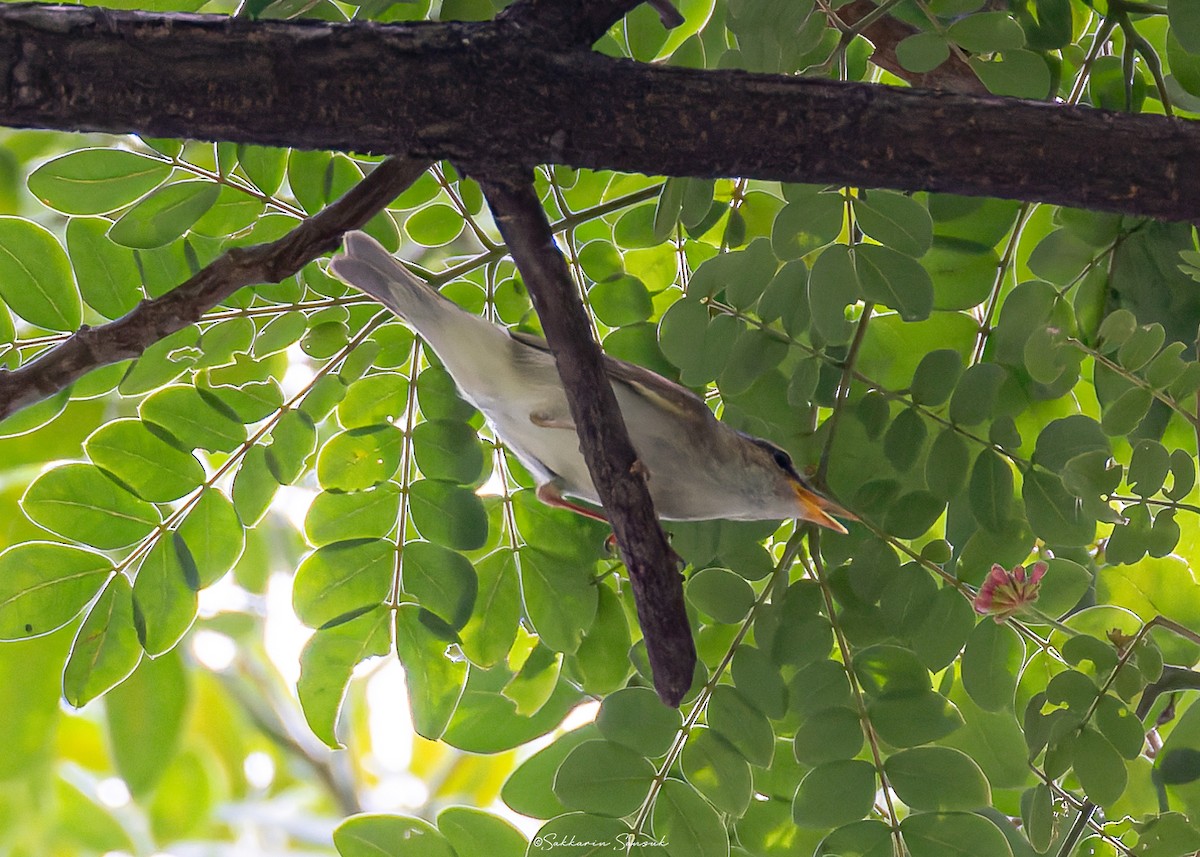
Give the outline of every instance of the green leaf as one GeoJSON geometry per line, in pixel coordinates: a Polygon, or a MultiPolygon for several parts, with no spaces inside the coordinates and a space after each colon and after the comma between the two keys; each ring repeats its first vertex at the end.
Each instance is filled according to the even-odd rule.
{"type": "Polygon", "coordinates": [[[412,240],[425,247],[438,247],[450,243],[466,228],[464,218],[453,208],[442,203],[424,206],[411,215],[405,223],[405,231],[412,240]]]}
{"type": "Polygon", "coordinates": [[[1018,675],[1024,662],[1025,644],[1013,629],[985,618],[978,623],[968,639],[961,661],[962,683],[973,701],[986,711],[998,711],[1012,708],[1018,675]]]}
{"type": "Polygon", "coordinates": [[[362,814],[349,817],[334,830],[333,841],[340,857],[457,857],[447,838],[427,821],[413,817],[379,814],[362,814]]]}
{"type": "Polygon", "coordinates": [[[45,163],[29,176],[29,190],[44,204],[65,214],[103,214],[125,206],[166,181],[172,170],[171,164],[125,150],[95,148],[71,152],[45,163]]]}
{"type": "Polygon", "coordinates": [[[226,409],[215,404],[212,398],[204,395],[193,385],[177,385],[163,388],[142,401],[139,407],[139,415],[146,422],[158,426],[168,432],[185,448],[200,448],[217,452],[231,452],[246,440],[246,430],[242,423],[232,417],[226,409]]]}
{"type": "Polygon", "coordinates": [[[571,673],[576,676],[585,692],[598,695],[610,693],[623,686],[633,666],[629,655],[632,639],[628,619],[618,597],[610,587],[597,585],[598,600],[596,616],[575,654],[569,661],[571,673]]]}
{"type": "Polygon", "coordinates": [[[66,243],[75,277],[84,301],[104,316],[114,319],[124,315],[135,307],[143,295],[139,286],[141,277],[134,255],[131,251],[112,242],[107,236],[110,223],[105,218],[72,218],[67,224],[66,243]]]}
{"type": "Polygon", "coordinates": [[[253,184],[265,194],[274,194],[279,188],[285,173],[289,149],[283,148],[238,144],[237,153],[239,165],[253,184]]]}
{"type": "Polygon", "coordinates": [[[903,194],[888,191],[872,190],[868,195],[854,200],[853,207],[857,224],[867,234],[885,246],[911,257],[920,257],[931,247],[933,238],[933,224],[927,209],[911,197],[903,194]]]}
{"type": "Polygon", "coordinates": [[[730,853],[728,833],[717,812],[689,785],[676,779],[667,779],[663,783],[654,806],[652,824],[655,838],[668,843],[662,847],[669,857],[725,857],[730,853]]]}
{"type": "Polygon", "coordinates": [[[836,245],[825,249],[813,264],[809,280],[809,301],[811,309],[813,329],[827,342],[835,345],[849,343],[852,327],[845,317],[846,307],[858,300],[862,292],[855,264],[849,248],[844,245],[836,245]]]}
{"type": "Polygon", "coordinates": [[[1052,80],[1050,68],[1041,54],[1025,50],[1008,50],[999,58],[989,62],[977,57],[969,57],[969,64],[991,94],[1001,96],[1040,100],[1049,97],[1052,80]]]}
{"type": "Polygon", "coordinates": [[[1025,474],[1022,489],[1022,496],[1030,526],[1035,534],[1052,544],[1063,545],[1086,545],[1093,541],[1095,534],[1095,522],[1065,489],[1059,477],[1038,468],[1032,468],[1025,474]]]}
{"type": "Polygon", "coordinates": [[[953,349],[939,349],[927,353],[921,360],[914,374],[910,390],[915,403],[929,406],[941,405],[950,397],[963,370],[963,360],[960,353],[953,349]]]}
{"type": "Polygon", "coordinates": [[[686,298],[673,303],[663,316],[659,329],[659,343],[664,356],[680,369],[684,383],[699,384],[714,380],[725,367],[741,328],[740,321],[729,316],[719,316],[710,319],[709,309],[697,300],[686,298]]]}
{"type": "Polygon", "coordinates": [[[1150,497],[1161,490],[1170,469],[1170,456],[1163,445],[1154,440],[1144,439],[1136,443],[1126,477],[1134,493],[1141,497],[1150,497]]]}
{"type": "Polygon", "coordinates": [[[164,186],[143,199],[123,214],[113,225],[108,234],[114,242],[135,249],[150,249],[164,246],[182,235],[207,211],[216,203],[220,193],[220,185],[206,180],[178,182],[164,186]]]}
{"type": "Polygon", "coordinates": [[[604,699],[596,718],[596,723],[601,734],[609,740],[627,747],[643,756],[650,758],[660,757],[669,750],[681,726],[681,719],[678,711],[663,704],[653,690],[643,687],[630,687],[614,692],[604,699]]]}
{"type": "Polygon", "coordinates": [[[54,331],[73,332],[80,325],[82,312],[79,293],[67,255],[56,237],[43,227],[20,217],[0,217],[0,297],[12,312],[34,325],[54,331]]]}
{"type": "Polygon", "coordinates": [[[399,486],[391,482],[385,482],[370,490],[350,493],[320,492],[314,499],[305,517],[304,529],[310,543],[317,547],[338,541],[385,537],[396,527],[401,500],[399,486]]]}
{"type": "Polygon", "coordinates": [[[935,32],[921,32],[905,38],[896,45],[896,58],[906,70],[920,74],[928,73],[942,64],[949,56],[949,47],[944,37],[935,32]]]}
{"type": "Polygon", "coordinates": [[[174,653],[155,659],[145,658],[127,680],[115,687],[106,695],[104,709],[108,735],[117,772],[135,797],[142,798],[150,794],[174,759],[180,745],[191,695],[188,676],[180,655],[174,653]]]}
{"type": "Polygon", "coordinates": [[[866,244],[855,246],[853,253],[854,265],[863,297],[867,300],[882,304],[897,310],[905,322],[922,321],[930,316],[933,305],[933,285],[929,274],[923,267],[909,256],[888,247],[866,244]]]}
{"type": "Polygon", "coordinates": [[[526,837],[509,822],[489,812],[465,806],[452,806],[441,811],[437,817],[438,828],[446,837],[457,855],[470,854],[487,855],[491,857],[524,857],[527,845],[526,837]]]}
{"type": "Polygon", "coordinates": [[[1004,835],[996,825],[985,817],[969,813],[948,812],[944,813],[916,813],[904,819],[900,827],[902,838],[912,857],[1012,857],[1012,851],[1004,835]]]}
{"type": "Polygon", "coordinates": [[[26,542],[7,548],[0,556],[0,640],[13,640],[42,635],[62,627],[78,614],[100,589],[113,571],[112,563],[103,555],[77,547],[47,542],[26,542]]]}
{"type": "Polygon", "coordinates": [[[1139,387],[1135,387],[1125,391],[1114,401],[1104,408],[1101,420],[1101,425],[1105,433],[1113,436],[1129,434],[1136,429],[1148,412],[1153,401],[1152,391],[1139,387]]]}
{"type": "Polygon", "coordinates": [[[272,476],[268,467],[266,450],[260,446],[254,446],[245,454],[234,481],[232,495],[236,511],[246,526],[254,526],[266,512],[279,485],[272,476]]]}
{"type": "Polygon", "coordinates": [[[457,708],[466,686],[468,667],[465,661],[451,659],[447,653],[447,637],[432,626],[439,621],[413,604],[401,604],[395,613],[395,634],[397,654],[404,669],[414,728],[418,735],[430,740],[436,740],[442,736],[457,708]],[[434,622],[428,622],[426,617],[432,618],[434,622]]]}
{"type": "Polygon", "coordinates": [[[83,463],[70,463],[46,471],[30,485],[21,501],[22,508],[31,520],[52,532],[72,540],[104,550],[122,548],[140,540],[161,523],[161,515],[153,505],[137,498],[94,466],[83,463]]]}
{"type": "Polygon", "coordinates": [[[300,673],[296,688],[302,710],[312,732],[328,746],[335,749],[341,747],[335,731],[347,689],[355,667],[368,658],[387,655],[391,648],[390,632],[391,612],[382,606],[334,627],[317,631],[309,639],[300,655],[300,673]]]}
{"type": "Polygon", "coordinates": [[[520,591],[514,553],[510,550],[499,550],[476,562],[474,566],[477,577],[477,593],[470,618],[460,632],[462,651],[472,662],[489,668],[499,662],[508,652],[515,638],[521,610],[520,591]]]}
{"type": "Polygon", "coordinates": [[[871,697],[899,696],[923,693],[931,688],[928,673],[912,651],[896,645],[875,645],[861,651],[854,658],[853,669],[864,693],[871,697]]]}
{"type": "Polygon", "coordinates": [[[884,452],[892,466],[900,473],[909,470],[921,455],[928,432],[924,419],[915,408],[906,408],[897,415],[888,428],[884,438],[884,452]]]}
{"type": "Polygon", "coordinates": [[[726,685],[719,685],[713,689],[706,710],[706,719],[708,727],[726,740],[750,762],[759,767],[770,767],[775,750],[774,730],[766,716],[748,704],[733,688],[726,685]]]}
{"type": "Polygon", "coordinates": [[[950,407],[950,419],[961,426],[972,426],[993,418],[995,403],[1001,386],[1007,378],[1007,373],[1003,367],[993,363],[978,363],[965,370],[951,398],[950,407]]]}
{"type": "Polygon", "coordinates": [[[750,765],[731,745],[710,729],[693,729],[681,757],[681,766],[685,779],[719,810],[734,816],[741,816],[749,805],[752,794],[750,765]]]}
{"type": "Polygon", "coordinates": [[[480,500],[472,491],[438,480],[424,479],[410,485],[409,507],[413,523],[420,534],[432,542],[456,550],[475,550],[481,548],[487,541],[488,523],[486,513],[480,500]]]}
{"type": "Polygon", "coordinates": [[[604,816],[620,817],[633,812],[640,806],[649,790],[654,774],[654,766],[640,755],[611,741],[594,740],[584,742],[571,751],[559,766],[554,781],[554,792],[566,807],[604,816]]]}
{"type": "Polygon", "coordinates": [[[904,748],[931,742],[943,738],[962,726],[964,721],[956,706],[942,695],[932,691],[927,691],[895,696],[888,696],[873,700],[868,707],[868,714],[880,738],[893,746],[904,748]]]}
{"type": "Polygon", "coordinates": [[[815,767],[805,775],[794,798],[792,812],[794,822],[801,827],[832,829],[859,820],[868,814],[873,806],[876,789],[876,772],[870,763],[862,760],[851,759],[829,762],[815,767]]]}
{"type": "Polygon", "coordinates": [[[1171,31],[1186,50],[1190,53],[1200,55],[1200,15],[1194,5],[1189,3],[1185,0],[1168,0],[1168,12],[1171,31]]]}
{"type": "Polygon", "coordinates": [[[583,742],[597,738],[599,733],[593,723],[561,734],[549,744],[519,764],[503,785],[501,796],[506,805],[515,811],[533,818],[548,819],[567,811],[554,793],[552,786],[555,773],[568,754],[583,742]]]}
{"type": "Polygon", "coordinates": [[[133,588],[134,616],[139,638],[145,651],[153,657],[171,650],[189,629],[195,619],[198,607],[197,591],[199,582],[194,564],[185,544],[177,532],[159,538],[142,562],[133,588]]]}
{"type": "Polygon", "coordinates": [[[589,577],[589,570],[533,547],[525,547],[519,554],[520,581],[527,613],[538,635],[547,646],[556,651],[573,652],[578,648],[582,635],[590,626],[596,614],[597,602],[596,589],[589,577]]]}
{"type": "Polygon", "coordinates": [[[1060,472],[1072,458],[1086,453],[1097,452],[1111,454],[1110,443],[1100,425],[1093,419],[1080,413],[1065,418],[1054,420],[1039,433],[1032,461],[1053,472],[1060,472]]]}
{"type": "Polygon", "coordinates": [[[135,627],[131,586],[124,574],[116,574],[89,611],[76,636],[63,675],[63,694],[68,703],[77,708],[102,695],[128,677],[138,665],[142,652],[135,627]]]}
{"type": "Polygon", "coordinates": [[[925,480],[932,494],[940,500],[949,501],[958,495],[965,485],[970,468],[970,452],[966,442],[958,431],[951,427],[942,430],[933,441],[925,464],[925,480]]]}
{"type": "Polygon", "coordinates": [[[842,705],[818,710],[806,716],[796,731],[793,741],[795,757],[802,764],[814,766],[827,762],[855,757],[862,748],[864,737],[861,719],[855,711],[842,705]]]}
{"type": "Polygon", "coordinates": [[[1024,33],[1019,24],[1006,12],[982,12],[965,17],[951,24],[947,31],[948,38],[970,53],[989,53],[1023,48],[1025,41],[1024,33]]]}
{"type": "Polygon", "coordinates": [[[768,717],[775,719],[781,718],[787,711],[787,689],[780,675],[779,669],[763,651],[752,646],[744,645],[739,647],[733,658],[731,671],[735,687],[744,700],[768,717]]]}
{"type": "Polygon", "coordinates": [[[726,569],[718,568],[708,568],[694,574],[687,582],[686,592],[688,600],[700,611],[721,623],[737,623],[744,617],[754,603],[755,597],[754,591],[744,578],[726,569]]]}
{"type": "Polygon", "coordinates": [[[919,660],[931,671],[939,671],[954,660],[975,625],[975,615],[968,601],[953,587],[942,587],[925,608],[925,618],[920,626],[912,635],[912,647],[919,660]]]}
{"type": "Polygon", "coordinates": [[[415,597],[420,605],[436,615],[455,629],[462,628],[470,618],[476,598],[478,579],[470,561],[460,554],[429,542],[409,542],[404,545],[402,556],[402,590],[415,597]]]}
{"type": "Polygon", "coordinates": [[[1125,763],[1110,741],[1091,727],[1085,727],[1075,738],[1072,755],[1074,771],[1089,799],[1102,806],[1111,805],[1124,793],[1128,780],[1125,763]]]}
{"type": "Polygon", "coordinates": [[[184,519],[178,530],[188,549],[197,572],[199,589],[210,586],[232,569],[241,555],[245,545],[245,530],[230,500],[216,488],[210,488],[202,494],[199,500],[184,519]]]}
{"type": "Polygon", "coordinates": [[[141,420],[125,418],[111,421],[97,429],[84,441],[84,447],[93,462],[145,500],[156,503],[171,502],[192,491],[204,481],[204,469],[193,455],[182,451],[161,439],[141,420]]]}
{"type": "MultiPolygon", "coordinates": [[[[271,443],[266,449],[266,463],[270,472],[280,485],[287,485],[297,480],[306,470],[308,459],[316,447],[317,437],[314,421],[306,412],[296,409],[288,409],[283,411],[271,431],[271,443]]],[[[342,462],[348,467],[360,462],[350,459],[342,462]]],[[[331,443],[338,439],[339,435],[332,438],[331,443]]],[[[353,480],[347,478],[347,485],[353,480]]],[[[352,487],[343,490],[357,490],[352,487]]]]}
{"type": "Polygon", "coordinates": [[[627,275],[595,284],[588,292],[588,301],[598,320],[611,327],[619,327],[646,320],[650,317],[653,310],[650,294],[644,283],[636,277],[627,275]]]}
{"type": "Polygon", "coordinates": [[[396,559],[395,546],[385,539],[338,542],[318,548],[306,557],[297,570],[293,586],[293,605],[297,618],[313,629],[331,627],[358,616],[383,602],[391,589],[396,559]]]}
{"type": "Polygon", "coordinates": [[[809,274],[807,265],[801,260],[792,260],[780,268],[765,289],[758,303],[758,315],[763,322],[768,323],[779,320],[788,334],[797,336],[807,330],[811,316],[807,295],[807,289],[809,274]]]}
{"type": "Polygon", "coordinates": [[[411,434],[417,466],[426,478],[443,480],[466,485],[475,483],[483,473],[485,462],[483,448],[474,428],[466,423],[442,420],[430,420],[417,425],[411,434]]]}
{"type": "Polygon", "coordinates": [[[804,194],[802,199],[791,200],[777,215],[772,226],[771,241],[773,252],[781,260],[797,259],[833,242],[842,231],[845,214],[845,203],[840,194],[812,192],[804,194]]]}
{"type": "Polygon", "coordinates": [[[991,794],[988,782],[978,765],[966,754],[958,750],[945,747],[919,747],[901,751],[889,757],[883,764],[888,780],[902,801],[913,809],[938,811],[979,809],[991,804],[991,794]]]}

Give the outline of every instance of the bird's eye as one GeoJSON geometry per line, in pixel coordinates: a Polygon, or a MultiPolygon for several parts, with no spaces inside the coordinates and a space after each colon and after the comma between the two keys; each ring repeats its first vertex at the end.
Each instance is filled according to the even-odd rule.
{"type": "Polygon", "coordinates": [[[777,449],[773,453],[773,458],[776,464],[783,470],[790,472],[794,469],[792,459],[785,451],[777,449]]]}

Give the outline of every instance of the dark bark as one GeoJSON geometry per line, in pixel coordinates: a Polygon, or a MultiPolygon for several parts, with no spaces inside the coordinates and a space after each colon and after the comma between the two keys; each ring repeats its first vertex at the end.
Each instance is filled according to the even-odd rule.
{"type": "Polygon", "coordinates": [[[685,606],[679,562],[657,520],[645,481],[635,466],[637,458],[611,386],[603,369],[601,350],[592,335],[586,311],[572,281],[566,262],[554,245],[550,225],[528,177],[482,180],[482,185],[497,224],[528,289],[561,376],[586,463],[612,527],[629,574],[655,686],[663,702],[676,708],[694,680],[696,654],[685,606]]]}
{"type": "Polygon", "coordinates": [[[577,49],[535,44],[509,23],[405,25],[251,22],[214,16],[162,15],[73,7],[1,6],[0,60],[8,85],[0,94],[0,124],[183,137],[448,158],[471,170],[552,163],[676,176],[729,176],[999,196],[1180,220],[1200,217],[1200,171],[1192,168],[1200,143],[1200,123],[1042,103],[790,77],[641,65],[577,49]]]}
{"type": "Polygon", "coordinates": [[[31,361],[10,372],[0,369],[0,419],[69,386],[92,369],[139,356],[149,345],[193,323],[240,288],[258,283],[277,282],[295,273],[307,263],[337,246],[343,233],[362,226],[421,175],[430,165],[426,162],[397,157],[386,160],[343,197],[306,220],[287,235],[273,242],[230,250],[170,292],[158,298],[144,301],[120,319],[92,328],[85,327],[31,361]]]}

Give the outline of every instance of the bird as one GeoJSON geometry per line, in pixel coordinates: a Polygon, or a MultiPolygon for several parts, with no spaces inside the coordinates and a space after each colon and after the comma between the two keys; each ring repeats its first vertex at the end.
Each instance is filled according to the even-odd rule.
{"type": "MultiPolygon", "coordinates": [[[[593,519],[607,520],[583,456],[553,355],[544,339],[495,324],[460,307],[414,275],[375,239],[361,231],[350,231],[328,269],[342,281],[374,298],[406,322],[438,357],[465,399],[482,413],[498,437],[535,478],[537,499],[549,506],[564,508],[593,519]]],[[[844,534],[848,531],[838,518],[859,519],[817,490],[797,470],[789,454],[775,443],[737,430],[717,419],[703,399],[691,390],[648,369],[605,355],[603,361],[659,519],[676,521],[797,519],[844,534]]]]}

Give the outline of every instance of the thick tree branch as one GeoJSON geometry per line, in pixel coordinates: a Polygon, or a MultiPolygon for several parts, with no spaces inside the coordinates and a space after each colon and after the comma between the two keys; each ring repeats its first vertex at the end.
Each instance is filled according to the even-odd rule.
{"type": "Polygon", "coordinates": [[[551,226],[527,176],[515,180],[480,178],[493,215],[524,280],[555,358],[585,459],[627,566],[656,689],[663,702],[676,707],[692,683],[697,656],[686,612],[678,560],[659,525],[645,481],[635,466],[637,457],[603,366],[600,348],[592,336],[585,309],[578,296],[565,261],[554,245],[551,226]]]}
{"type": "Polygon", "coordinates": [[[334,248],[345,231],[361,227],[422,174],[430,165],[426,162],[400,157],[387,159],[343,197],[301,223],[287,235],[270,243],[229,250],[181,285],[159,298],[146,300],[122,318],[94,328],[84,327],[66,340],[13,371],[0,370],[0,420],[23,407],[62,390],[93,369],[140,355],[149,345],[199,320],[203,314],[246,285],[279,281],[295,273],[307,263],[334,248]]]}
{"type": "Polygon", "coordinates": [[[1200,171],[1192,168],[1200,143],[1200,123],[1042,103],[789,77],[640,65],[581,50],[539,46],[498,23],[405,25],[255,22],[211,16],[155,15],[83,7],[0,6],[0,64],[10,85],[0,92],[0,124],[197,138],[316,148],[409,153],[414,157],[452,159],[473,170],[547,163],[680,176],[726,176],[928,190],[1024,199],[1171,219],[1200,217],[1200,171]]]}

